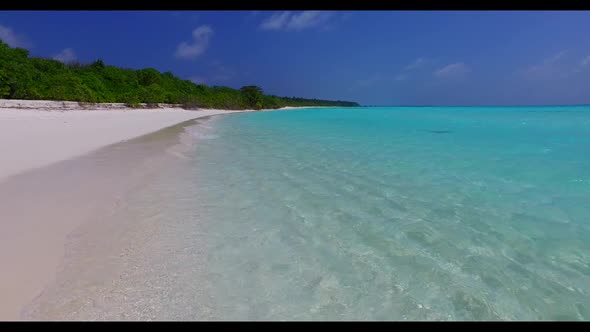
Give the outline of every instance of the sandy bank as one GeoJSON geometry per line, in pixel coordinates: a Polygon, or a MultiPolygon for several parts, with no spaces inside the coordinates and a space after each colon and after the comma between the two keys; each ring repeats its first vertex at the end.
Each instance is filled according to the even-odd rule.
{"type": "Polygon", "coordinates": [[[85,154],[104,146],[137,137],[188,120],[218,114],[226,114],[234,111],[208,109],[190,111],[177,108],[139,109],[114,108],[110,109],[103,105],[102,108],[84,110],[71,108],[75,105],[66,104],[62,108],[62,102],[26,101],[10,101],[2,100],[0,104],[0,151],[0,182],[6,178],[24,171],[49,165],[56,162],[85,154]]]}
{"type": "Polygon", "coordinates": [[[156,170],[162,162],[161,151],[178,142],[178,128],[162,132],[158,130],[201,117],[237,112],[224,110],[184,110],[176,108],[142,109],[109,108],[104,105],[95,109],[69,109],[75,105],[38,101],[3,101],[0,110],[0,265],[2,269],[0,276],[0,320],[19,320],[23,306],[30,302],[53,278],[64,255],[64,245],[68,236],[82,223],[93,218],[98,211],[107,210],[131,187],[141,183],[141,178],[156,170]],[[100,148],[124,141],[133,143],[106,150],[100,148]]]}

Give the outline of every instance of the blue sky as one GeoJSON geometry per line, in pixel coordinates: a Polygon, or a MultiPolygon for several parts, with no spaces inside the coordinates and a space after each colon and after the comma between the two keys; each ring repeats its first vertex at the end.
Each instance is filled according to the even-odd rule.
{"type": "Polygon", "coordinates": [[[12,46],[29,47],[33,56],[52,57],[65,61],[76,59],[85,63],[101,58],[108,64],[131,68],[151,67],[163,71],[171,71],[179,77],[211,85],[238,87],[249,84],[260,85],[266,92],[283,96],[296,96],[357,101],[363,104],[382,105],[451,105],[590,104],[590,12],[557,12],[387,11],[181,11],[60,12],[56,11],[15,12],[3,11],[0,15],[0,38],[12,46]]]}

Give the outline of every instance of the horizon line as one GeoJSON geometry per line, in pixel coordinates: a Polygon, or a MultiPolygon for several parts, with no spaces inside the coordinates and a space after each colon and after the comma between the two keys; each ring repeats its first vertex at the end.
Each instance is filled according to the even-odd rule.
{"type": "Polygon", "coordinates": [[[556,107],[563,106],[567,107],[578,106],[590,106],[590,103],[586,104],[521,104],[513,105],[515,104],[495,105],[475,105],[477,104],[469,105],[434,105],[436,104],[428,105],[418,105],[420,104],[412,105],[413,104],[405,105],[362,105],[359,107],[556,107]]]}

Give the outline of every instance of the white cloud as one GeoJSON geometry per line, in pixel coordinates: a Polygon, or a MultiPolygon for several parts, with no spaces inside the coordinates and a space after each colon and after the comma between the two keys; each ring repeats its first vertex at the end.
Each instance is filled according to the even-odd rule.
{"type": "Polygon", "coordinates": [[[53,59],[64,63],[68,63],[73,61],[76,60],[76,56],[72,48],[67,48],[65,49],[64,49],[59,53],[53,57],[53,59]]]}
{"type": "Polygon", "coordinates": [[[417,69],[424,66],[425,65],[429,62],[426,58],[422,57],[420,57],[410,64],[404,67],[403,70],[406,71],[417,69]]]}
{"type": "Polygon", "coordinates": [[[590,66],[590,55],[582,59],[581,63],[579,64],[584,67],[589,66],[590,66]]]}
{"type": "Polygon", "coordinates": [[[430,64],[434,61],[425,57],[419,57],[409,64],[403,67],[399,74],[392,78],[396,81],[401,81],[406,80],[412,76],[413,76],[411,72],[416,70],[421,69],[430,64]]]}
{"type": "Polygon", "coordinates": [[[280,13],[276,13],[272,15],[261,23],[260,27],[265,30],[279,30],[283,28],[287,23],[290,17],[291,13],[289,12],[284,12],[280,13]]]}
{"type": "Polygon", "coordinates": [[[207,25],[203,25],[193,30],[192,34],[193,40],[190,42],[183,42],[178,45],[176,52],[176,57],[178,58],[193,59],[204,53],[208,46],[210,39],[213,34],[213,31],[211,27],[207,25]]]}
{"type": "Polygon", "coordinates": [[[562,51],[558,53],[557,54],[550,58],[545,60],[545,63],[554,63],[559,61],[567,52],[568,51],[562,51]]]}
{"type": "Polygon", "coordinates": [[[332,15],[332,12],[314,11],[304,11],[296,13],[286,11],[279,13],[275,13],[266,19],[261,23],[260,28],[266,30],[301,30],[319,26],[328,21],[332,15]]]}
{"type": "Polygon", "coordinates": [[[0,39],[5,43],[11,47],[29,48],[32,46],[23,35],[16,34],[11,28],[4,26],[0,25],[0,39]]]}
{"type": "Polygon", "coordinates": [[[449,77],[455,77],[463,75],[468,73],[471,71],[469,67],[463,63],[462,62],[460,63],[456,63],[450,64],[444,67],[440,68],[434,72],[434,76],[442,78],[449,77]]]}
{"type": "Polygon", "coordinates": [[[206,79],[202,77],[198,76],[193,76],[189,78],[189,80],[196,84],[204,84],[206,83],[206,79]]]}
{"type": "Polygon", "coordinates": [[[329,19],[330,15],[330,12],[312,11],[304,11],[299,14],[294,14],[291,18],[290,22],[287,24],[287,28],[290,29],[299,30],[308,28],[319,25],[329,19]]]}
{"type": "Polygon", "coordinates": [[[565,74],[565,71],[563,71],[563,59],[567,51],[561,51],[554,55],[545,59],[541,63],[534,65],[530,66],[521,71],[525,78],[536,79],[543,77],[547,78],[565,74]]]}

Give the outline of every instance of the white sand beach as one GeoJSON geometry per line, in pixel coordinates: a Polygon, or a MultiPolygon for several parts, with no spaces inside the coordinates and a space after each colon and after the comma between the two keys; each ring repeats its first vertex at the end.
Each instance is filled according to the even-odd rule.
{"type": "Polygon", "coordinates": [[[133,138],[191,119],[230,112],[226,110],[217,110],[211,109],[190,111],[177,108],[147,109],[124,109],[100,110],[63,109],[60,102],[45,102],[41,104],[35,101],[19,102],[20,106],[30,106],[22,109],[1,107],[7,105],[9,101],[4,101],[0,106],[0,181],[9,176],[28,170],[48,165],[52,163],[82,155],[104,146],[133,138]]]}
{"type": "Polygon", "coordinates": [[[102,147],[134,138],[193,119],[219,114],[237,112],[224,110],[198,110],[190,111],[177,108],[143,109],[102,109],[76,109],[76,103],[32,101],[1,101],[0,108],[0,264],[0,320],[20,320],[22,307],[32,301],[53,278],[64,255],[64,246],[67,236],[92,215],[96,208],[105,204],[119,193],[123,184],[134,173],[130,155],[132,151],[120,152],[120,158],[109,155],[106,160],[98,159],[63,164],[66,160],[86,155],[102,147]]]}

